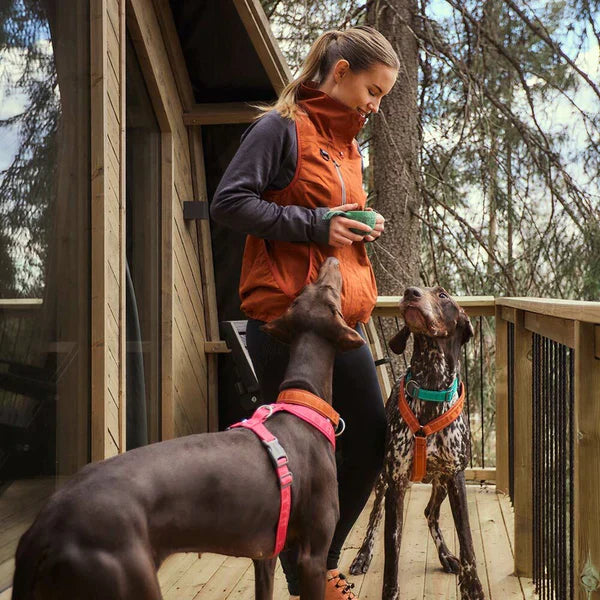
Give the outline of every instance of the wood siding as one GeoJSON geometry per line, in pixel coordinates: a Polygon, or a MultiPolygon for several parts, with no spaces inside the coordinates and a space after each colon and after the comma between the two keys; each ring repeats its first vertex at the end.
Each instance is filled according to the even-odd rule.
{"type": "Polygon", "coordinates": [[[186,73],[184,64],[173,66],[173,62],[182,60],[174,30],[167,4],[159,0],[91,0],[92,243],[92,460],[100,460],[126,450],[125,365],[125,222],[126,200],[125,75],[126,31],[130,34],[161,131],[161,358],[161,439],[216,429],[216,367],[205,354],[205,342],[219,336],[216,331],[216,303],[203,301],[207,291],[214,292],[207,283],[206,269],[199,268],[207,249],[196,223],[183,219],[183,201],[206,198],[204,178],[197,175],[204,159],[201,146],[196,143],[193,166],[190,149],[191,138],[183,119],[184,107],[191,98],[181,99],[181,77],[186,73]],[[209,412],[209,388],[213,407],[209,412]]]}
{"type": "Polygon", "coordinates": [[[125,328],[124,324],[125,302],[125,276],[124,243],[125,215],[124,211],[125,115],[124,63],[125,57],[125,0],[91,0],[91,159],[92,163],[91,262],[92,309],[91,314],[92,340],[91,360],[92,416],[92,435],[91,444],[92,460],[99,460],[116,454],[125,450],[125,328]]]}
{"type": "Polygon", "coordinates": [[[174,69],[171,61],[177,60],[180,53],[164,44],[166,38],[170,46],[177,42],[173,36],[166,36],[165,32],[172,31],[169,13],[159,1],[156,5],[146,0],[129,0],[128,5],[128,26],[163,135],[162,182],[163,204],[162,216],[163,246],[162,319],[163,358],[162,381],[163,400],[162,407],[162,439],[208,431],[208,366],[203,344],[207,340],[202,279],[199,264],[199,245],[195,222],[186,222],[183,218],[183,201],[197,199],[198,194],[193,185],[189,135],[183,117],[184,110],[178,87],[175,72],[184,70],[180,64],[174,69]],[[159,20],[156,7],[161,11],[159,20]]]}

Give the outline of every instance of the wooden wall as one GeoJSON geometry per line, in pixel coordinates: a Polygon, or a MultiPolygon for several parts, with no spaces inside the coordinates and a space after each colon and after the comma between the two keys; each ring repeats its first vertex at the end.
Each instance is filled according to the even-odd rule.
{"type": "Polygon", "coordinates": [[[184,109],[194,103],[167,0],[91,0],[92,6],[92,279],[92,459],[97,460],[125,450],[125,304],[124,300],[125,214],[125,26],[131,36],[161,130],[162,226],[161,270],[162,439],[216,429],[216,364],[214,356],[205,354],[205,341],[218,339],[208,221],[201,226],[183,219],[183,202],[187,200],[206,200],[202,147],[199,131],[188,130],[183,120],[184,109]]]}
{"type": "Polygon", "coordinates": [[[125,103],[124,75],[125,65],[125,0],[91,0],[91,163],[92,192],[91,225],[91,383],[92,431],[91,448],[92,461],[114,455],[125,450],[125,408],[124,401],[125,379],[125,326],[124,322],[125,304],[124,227],[125,103]]]}

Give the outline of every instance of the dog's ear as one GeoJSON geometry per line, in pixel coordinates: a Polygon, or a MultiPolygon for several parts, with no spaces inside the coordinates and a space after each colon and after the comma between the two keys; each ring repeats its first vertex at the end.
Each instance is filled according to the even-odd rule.
{"type": "Polygon", "coordinates": [[[266,323],[260,327],[262,331],[270,335],[279,341],[288,344],[290,344],[292,340],[292,329],[289,318],[284,315],[270,322],[266,323]]]}
{"type": "Polygon", "coordinates": [[[470,319],[463,309],[460,309],[460,312],[458,322],[462,329],[461,345],[463,345],[470,341],[474,335],[474,330],[470,319]]]}
{"type": "Polygon", "coordinates": [[[407,342],[411,332],[408,326],[405,325],[388,343],[391,350],[396,354],[403,354],[406,348],[407,342]]]}
{"type": "Polygon", "coordinates": [[[365,341],[358,332],[346,325],[345,324],[336,342],[336,348],[342,352],[358,348],[365,344],[365,341]]]}

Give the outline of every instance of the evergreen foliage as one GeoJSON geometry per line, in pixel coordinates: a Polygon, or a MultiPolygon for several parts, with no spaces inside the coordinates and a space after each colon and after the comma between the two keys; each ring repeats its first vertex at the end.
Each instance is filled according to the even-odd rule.
{"type": "MultiPolygon", "coordinates": [[[[599,163],[600,88],[594,83],[598,78],[600,4],[583,0],[517,3],[510,0],[426,1],[419,3],[413,32],[419,43],[420,78],[418,91],[422,137],[418,188],[422,196],[422,247],[417,257],[424,284],[440,283],[458,295],[535,296],[596,300],[600,295],[600,198],[598,186],[599,163]]],[[[286,0],[264,0],[263,4],[292,71],[298,67],[312,40],[324,30],[365,22],[367,8],[399,6],[398,0],[373,0],[366,3],[348,0],[290,2],[286,0]]],[[[385,245],[385,234],[373,250],[394,253],[394,248],[385,245]]],[[[402,119],[402,115],[385,115],[386,120],[402,119]]],[[[368,146],[368,129],[361,140],[368,146]]]]}

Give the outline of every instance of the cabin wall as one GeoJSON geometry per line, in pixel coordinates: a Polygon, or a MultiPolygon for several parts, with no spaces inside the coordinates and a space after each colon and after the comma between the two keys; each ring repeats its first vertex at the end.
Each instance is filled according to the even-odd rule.
{"type": "Polygon", "coordinates": [[[183,121],[185,94],[181,94],[181,64],[177,64],[176,38],[167,5],[159,0],[92,0],[91,36],[92,58],[92,441],[92,459],[97,460],[126,450],[126,381],[125,284],[127,197],[126,147],[126,36],[130,35],[160,129],[160,345],[160,440],[216,428],[211,402],[216,406],[216,371],[209,382],[212,358],[206,356],[207,324],[212,316],[205,302],[207,283],[200,266],[205,260],[201,226],[183,219],[183,201],[206,200],[202,147],[198,132],[189,132],[183,121]]]}
{"type": "Polygon", "coordinates": [[[124,335],[124,248],[122,243],[124,211],[124,68],[123,64],[124,38],[124,0],[91,0],[91,154],[92,198],[91,227],[91,410],[91,454],[93,461],[114,455],[125,450],[125,409],[124,394],[125,376],[123,355],[125,342],[124,335]]]}
{"type": "Polygon", "coordinates": [[[183,201],[194,199],[188,133],[182,119],[183,109],[156,12],[150,2],[135,0],[129,4],[128,14],[130,31],[164,136],[163,156],[163,204],[166,213],[171,213],[171,218],[163,214],[163,258],[172,264],[164,269],[163,296],[163,326],[170,345],[170,356],[163,361],[163,386],[170,386],[168,379],[172,380],[172,389],[164,390],[163,413],[163,439],[207,430],[207,369],[204,348],[206,329],[196,226],[195,222],[185,222],[183,218],[183,201]]]}

